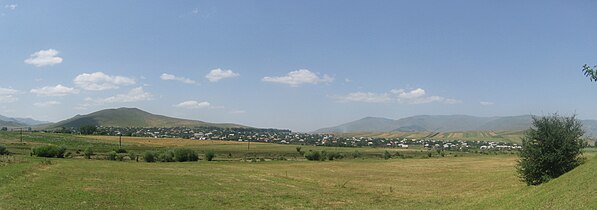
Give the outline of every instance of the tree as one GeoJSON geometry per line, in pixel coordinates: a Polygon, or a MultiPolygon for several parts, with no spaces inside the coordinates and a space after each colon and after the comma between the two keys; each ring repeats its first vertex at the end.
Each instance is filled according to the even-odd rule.
{"type": "Polygon", "coordinates": [[[550,116],[538,117],[533,117],[532,127],[527,131],[522,139],[522,148],[519,154],[520,158],[517,165],[517,170],[521,179],[529,185],[537,185],[558,177],[580,165],[582,161],[581,156],[581,149],[585,146],[585,142],[581,138],[585,132],[582,129],[582,123],[573,116],[569,117],[562,117],[556,114],[550,116]]]}
{"type": "Polygon", "coordinates": [[[81,134],[85,135],[89,135],[92,134],[97,131],[97,127],[93,125],[84,125],[82,126],[81,126],[79,130],[80,130],[81,134]]]}
{"type": "Polygon", "coordinates": [[[592,68],[589,65],[585,64],[584,63],[582,71],[587,78],[588,76],[591,81],[597,81],[597,65],[592,68]]]}

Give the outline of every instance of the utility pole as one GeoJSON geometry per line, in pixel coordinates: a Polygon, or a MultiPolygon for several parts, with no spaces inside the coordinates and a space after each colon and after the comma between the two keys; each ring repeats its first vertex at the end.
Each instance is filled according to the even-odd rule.
{"type": "Polygon", "coordinates": [[[23,142],[23,128],[20,128],[20,140],[22,144],[23,142]]]}
{"type": "Polygon", "coordinates": [[[250,139],[247,139],[248,144],[247,145],[247,150],[251,149],[250,148],[250,139]]]}
{"type": "Polygon", "coordinates": [[[119,133],[119,148],[122,148],[122,133],[119,133]]]}

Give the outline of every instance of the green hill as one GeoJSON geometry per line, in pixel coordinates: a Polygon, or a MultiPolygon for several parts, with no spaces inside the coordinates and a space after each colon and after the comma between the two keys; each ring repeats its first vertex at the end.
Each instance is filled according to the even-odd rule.
{"type": "Polygon", "coordinates": [[[223,127],[227,128],[246,127],[241,125],[233,124],[223,124],[211,123],[200,121],[175,118],[159,115],[152,114],[136,108],[120,108],[116,109],[107,109],[84,115],[78,115],[72,118],[49,125],[49,128],[73,127],[77,128],[83,125],[91,125],[109,127],[223,127]]]}
{"type": "Polygon", "coordinates": [[[496,199],[490,199],[475,206],[475,208],[486,209],[597,209],[597,179],[597,156],[589,159],[586,163],[563,175],[547,183],[537,186],[528,186],[518,190],[512,191],[507,194],[496,199]]]}

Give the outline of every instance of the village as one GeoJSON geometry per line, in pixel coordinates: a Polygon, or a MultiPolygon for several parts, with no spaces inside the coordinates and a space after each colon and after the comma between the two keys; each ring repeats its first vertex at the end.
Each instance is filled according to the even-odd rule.
{"type": "Polygon", "coordinates": [[[180,138],[194,140],[218,140],[248,142],[258,142],[283,144],[346,147],[377,147],[400,148],[435,149],[458,151],[479,150],[517,150],[521,148],[519,144],[505,142],[458,140],[441,140],[430,138],[419,139],[409,138],[382,138],[360,137],[347,137],[336,134],[299,133],[288,130],[274,129],[238,128],[227,128],[205,127],[190,128],[184,127],[160,128],[132,128],[110,127],[98,127],[94,134],[100,135],[117,136],[121,135],[125,136],[159,138],[180,138]]]}

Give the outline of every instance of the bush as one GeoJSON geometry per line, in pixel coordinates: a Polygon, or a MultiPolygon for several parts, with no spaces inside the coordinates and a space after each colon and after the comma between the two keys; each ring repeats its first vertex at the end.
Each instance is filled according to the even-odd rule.
{"type": "Polygon", "coordinates": [[[91,156],[95,154],[94,153],[91,147],[87,147],[84,151],[84,157],[87,159],[91,159],[91,156]]]}
{"type": "Polygon", "coordinates": [[[117,153],[114,151],[112,151],[107,154],[107,159],[110,160],[116,160],[117,158],[117,153]]]}
{"type": "Polygon", "coordinates": [[[123,148],[118,148],[120,149],[116,149],[115,152],[118,153],[127,153],[127,150],[123,148]]]}
{"type": "Polygon", "coordinates": [[[43,146],[36,147],[32,149],[32,154],[39,157],[49,157],[64,158],[64,155],[67,149],[63,146],[57,147],[59,146],[51,145],[45,145],[43,146]]]}
{"type": "Polygon", "coordinates": [[[146,151],[144,154],[143,158],[145,162],[155,162],[157,158],[155,157],[157,156],[155,152],[151,151],[146,151]]]}
{"type": "Polygon", "coordinates": [[[159,161],[164,162],[174,162],[174,152],[171,150],[167,150],[169,151],[165,151],[161,153],[160,153],[158,157],[159,161]]]}
{"type": "Polygon", "coordinates": [[[582,161],[581,156],[581,150],[585,145],[584,141],[580,137],[584,135],[581,122],[575,119],[575,116],[569,117],[561,117],[556,114],[551,116],[539,117],[533,117],[533,127],[528,130],[522,139],[522,148],[519,154],[520,158],[517,165],[517,170],[521,179],[528,185],[537,185],[558,177],[580,165],[582,161]]]}
{"type": "Polygon", "coordinates": [[[174,152],[174,159],[179,162],[193,161],[197,161],[199,159],[197,153],[194,151],[195,150],[182,148],[183,149],[175,149],[174,152]]]}
{"type": "Polygon", "coordinates": [[[320,152],[318,151],[313,151],[311,150],[307,152],[304,157],[308,160],[313,161],[317,161],[322,159],[322,156],[320,152]]]}
{"type": "Polygon", "coordinates": [[[383,156],[384,160],[385,158],[386,160],[391,158],[393,156],[387,151],[388,150],[384,151],[383,156]]]}
{"type": "Polygon", "coordinates": [[[205,154],[205,159],[208,161],[212,161],[215,156],[215,153],[212,151],[207,151],[205,154]]]}
{"type": "Polygon", "coordinates": [[[9,155],[9,153],[5,146],[1,145],[0,146],[0,155],[9,155]]]}
{"type": "Polygon", "coordinates": [[[352,153],[352,157],[356,159],[357,158],[363,157],[362,156],[362,154],[357,150],[356,150],[352,153]]]}
{"type": "Polygon", "coordinates": [[[124,161],[124,159],[126,156],[126,154],[124,154],[118,153],[116,157],[116,160],[120,161],[124,161]]]}

